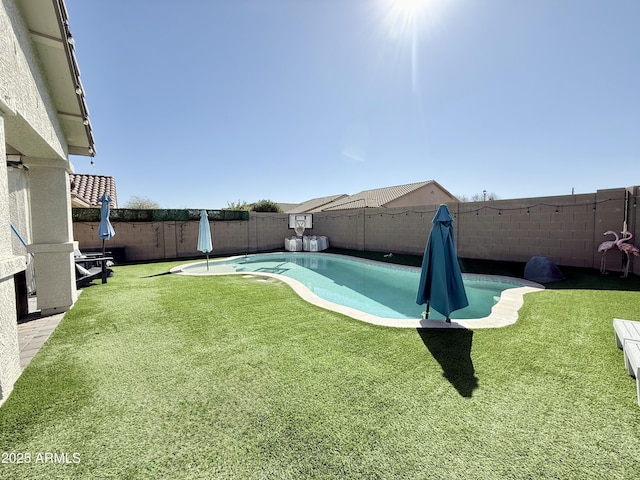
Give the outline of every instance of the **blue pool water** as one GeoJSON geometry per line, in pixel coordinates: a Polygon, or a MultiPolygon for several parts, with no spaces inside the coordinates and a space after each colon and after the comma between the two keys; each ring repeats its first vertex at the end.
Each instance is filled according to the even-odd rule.
{"type": "MultiPolygon", "coordinates": [[[[416,267],[407,267],[323,253],[290,252],[284,253],[249,255],[221,261],[210,261],[208,272],[204,262],[181,267],[180,272],[187,274],[246,273],[270,273],[290,277],[302,283],[317,296],[325,300],[381,317],[399,319],[420,319],[426,307],[415,304],[420,274],[420,269],[416,267]]],[[[470,319],[487,317],[505,289],[520,287],[516,280],[497,281],[487,277],[463,275],[469,306],[451,314],[451,319],[470,319]]],[[[429,319],[444,319],[442,315],[431,309],[429,319]]]]}

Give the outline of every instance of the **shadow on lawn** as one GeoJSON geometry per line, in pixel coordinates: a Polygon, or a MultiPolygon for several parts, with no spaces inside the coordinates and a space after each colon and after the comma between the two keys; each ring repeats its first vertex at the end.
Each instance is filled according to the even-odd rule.
{"type": "Polygon", "coordinates": [[[431,354],[442,367],[443,375],[454,387],[462,397],[471,398],[474,389],[478,387],[478,382],[471,357],[473,331],[464,329],[417,329],[418,334],[431,354]]]}
{"type": "Polygon", "coordinates": [[[173,273],[169,271],[166,272],[164,272],[156,274],[149,275],[141,277],[142,278],[150,278],[157,277],[161,276],[170,275],[173,273]]]}

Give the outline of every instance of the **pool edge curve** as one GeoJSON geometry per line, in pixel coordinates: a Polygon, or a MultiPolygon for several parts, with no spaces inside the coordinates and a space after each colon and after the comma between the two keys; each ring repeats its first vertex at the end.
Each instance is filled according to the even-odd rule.
{"type": "MultiPolygon", "coordinates": [[[[519,278],[485,274],[463,274],[470,277],[487,277],[498,280],[509,279],[516,280],[524,286],[507,289],[503,291],[498,302],[493,306],[490,314],[486,317],[471,319],[452,319],[450,324],[443,320],[413,319],[402,319],[381,317],[322,299],[315,294],[299,281],[286,276],[267,272],[220,272],[186,273],[183,269],[192,265],[205,263],[202,261],[197,261],[175,267],[170,270],[171,273],[189,276],[249,275],[253,277],[271,277],[286,283],[304,300],[321,308],[339,313],[360,321],[379,326],[398,328],[423,328],[466,329],[499,328],[514,324],[518,321],[518,313],[524,302],[524,294],[541,291],[545,289],[543,285],[519,278]]],[[[213,265],[218,261],[226,261],[244,257],[247,255],[236,255],[208,261],[213,265]]],[[[389,264],[366,259],[354,258],[356,260],[379,265],[389,266],[389,264]]],[[[353,259],[349,256],[327,253],[321,255],[353,259]]],[[[399,267],[403,265],[393,265],[399,267]]]]}

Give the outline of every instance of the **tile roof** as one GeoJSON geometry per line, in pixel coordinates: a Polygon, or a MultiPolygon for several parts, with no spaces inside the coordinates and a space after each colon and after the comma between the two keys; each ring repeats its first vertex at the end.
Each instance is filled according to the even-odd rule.
{"type": "Polygon", "coordinates": [[[290,210],[295,208],[299,205],[295,203],[287,203],[277,202],[278,206],[280,207],[281,211],[286,213],[290,212],[290,210]]]}
{"type": "Polygon", "coordinates": [[[118,208],[117,203],[117,198],[115,180],[112,176],[106,176],[82,174],[70,174],[72,205],[75,207],[98,207],[100,204],[99,199],[105,191],[112,197],[111,208],[118,208]]]}
{"type": "Polygon", "coordinates": [[[321,209],[323,211],[338,210],[360,208],[370,208],[383,207],[387,204],[428,184],[437,183],[432,180],[420,182],[409,184],[366,190],[361,192],[336,201],[328,205],[321,209]]]}
{"type": "Polygon", "coordinates": [[[349,197],[345,194],[339,194],[323,197],[315,198],[293,206],[286,210],[286,213],[309,213],[314,212],[321,211],[323,207],[330,204],[335,201],[349,197]]]}
{"type": "Polygon", "coordinates": [[[445,194],[449,196],[453,200],[457,200],[454,196],[438,183],[434,180],[426,181],[368,190],[363,191],[353,195],[340,194],[312,199],[297,205],[291,206],[286,210],[286,213],[315,213],[324,211],[341,210],[363,208],[370,208],[385,207],[392,202],[428,185],[434,185],[445,194]]]}

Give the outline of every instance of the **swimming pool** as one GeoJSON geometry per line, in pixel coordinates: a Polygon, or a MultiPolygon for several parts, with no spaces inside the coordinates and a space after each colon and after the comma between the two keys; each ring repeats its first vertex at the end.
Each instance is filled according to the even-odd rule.
{"type": "MultiPolygon", "coordinates": [[[[397,326],[422,326],[435,322],[442,325],[444,317],[431,308],[429,320],[423,320],[424,305],[420,306],[415,303],[420,273],[420,268],[397,265],[326,253],[286,252],[248,255],[209,262],[209,271],[205,261],[178,267],[172,272],[188,275],[238,274],[274,276],[287,282],[304,298],[312,303],[373,323],[397,326]]],[[[543,288],[539,285],[515,278],[464,274],[464,282],[470,306],[452,313],[452,325],[465,326],[480,326],[476,320],[489,319],[499,305],[514,295],[504,295],[514,290],[543,288]]],[[[527,292],[519,291],[520,296],[527,292]]]]}

